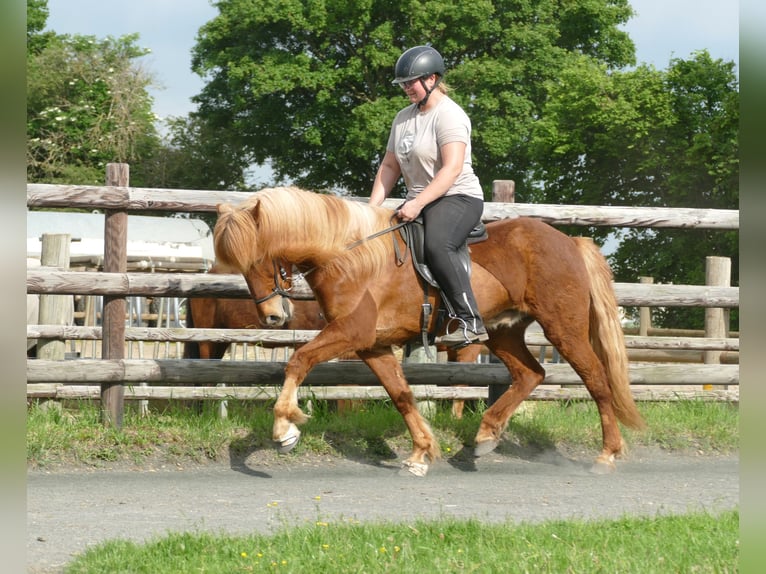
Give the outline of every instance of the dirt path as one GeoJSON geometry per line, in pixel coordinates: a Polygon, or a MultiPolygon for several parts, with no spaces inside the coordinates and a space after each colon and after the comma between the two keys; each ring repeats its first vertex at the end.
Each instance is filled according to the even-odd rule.
{"type": "Polygon", "coordinates": [[[32,471],[28,472],[27,549],[28,573],[58,573],[73,556],[102,541],[119,538],[141,541],[173,531],[254,532],[268,533],[290,524],[347,521],[406,521],[444,516],[476,518],[493,522],[531,522],[563,518],[612,518],[705,510],[714,512],[739,506],[738,455],[721,456],[669,453],[654,449],[636,449],[612,476],[589,475],[590,454],[567,455],[554,451],[534,455],[492,454],[477,460],[458,455],[434,465],[425,479],[398,476],[398,462],[368,464],[333,458],[283,461],[246,460],[232,465],[211,465],[184,469],[162,467],[139,470],[86,470],[32,471]]]}

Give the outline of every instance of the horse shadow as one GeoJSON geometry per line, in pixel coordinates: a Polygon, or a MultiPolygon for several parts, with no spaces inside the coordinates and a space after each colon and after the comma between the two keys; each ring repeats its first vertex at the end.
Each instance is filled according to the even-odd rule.
{"type": "MultiPolygon", "coordinates": [[[[291,457],[303,455],[309,447],[299,442],[294,453],[278,454],[272,440],[259,431],[251,430],[245,435],[234,438],[229,442],[228,451],[229,466],[234,471],[258,478],[269,478],[273,476],[262,468],[283,463],[291,457]]],[[[401,461],[406,455],[393,449],[383,437],[360,436],[357,440],[349,441],[347,437],[341,437],[339,432],[323,432],[323,441],[332,448],[334,454],[345,460],[377,467],[398,469],[401,461]]],[[[309,437],[305,434],[301,441],[307,441],[309,437]]]]}
{"type": "Polygon", "coordinates": [[[269,445],[265,444],[263,440],[259,438],[257,434],[251,430],[247,435],[237,437],[231,440],[228,447],[229,461],[230,468],[234,471],[250,476],[261,478],[272,478],[271,474],[257,468],[257,466],[263,464],[263,460],[273,448],[269,445]]]}
{"type": "Polygon", "coordinates": [[[512,419],[497,446],[493,451],[480,457],[475,456],[475,446],[472,440],[465,440],[463,445],[457,452],[446,458],[446,462],[455,469],[465,472],[478,472],[477,461],[491,457],[499,458],[509,461],[517,460],[528,463],[544,464],[556,467],[587,470],[590,462],[575,458],[561,449],[556,443],[552,434],[538,428],[524,426],[524,422],[517,422],[512,419]]]}
{"type": "MultiPolygon", "coordinates": [[[[461,472],[475,472],[479,470],[478,461],[494,457],[510,462],[517,461],[578,470],[587,470],[590,462],[576,458],[557,445],[552,434],[541,428],[512,419],[496,448],[479,459],[474,454],[473,438],[468,428],[458,436],[463,445],[454,453],[443,453],[442,462],[461,472]]],[[[402,463],[409,454],[409,444],[402,444],[382,434],[361,433],[351,440],[345,431],[324,429],[322,435],[323,449],[329,448],[333,455],[345,460],[375,467],[399,470],[402,463]]],[[[306,443],[313,438],[306,432],[292,453],[278,454],[269,434],[261,428],[253,428],[243,435],[233,438],[229,444],[229,463],[231,469],[249,476],[264,478],[273,477],[266,469],[289,461],[289,457],[303,456],[313,448],[306,443]]]]}

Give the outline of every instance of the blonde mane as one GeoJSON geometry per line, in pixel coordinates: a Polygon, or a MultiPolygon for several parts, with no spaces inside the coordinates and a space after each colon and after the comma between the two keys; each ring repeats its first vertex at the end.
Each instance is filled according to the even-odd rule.
{"type": "Polygon", "coordinates": [[[393,257],[393,238],[386,234],[349,249],[350,245],[390,226],[392,211],[360,202],[312,192],[293,187],[263,189],[237,207],[225,204],[218,207],[219,218],[214,231],[214,244],[218,263],[230,269],[243,273],[264,259],[283,258],[295,263],[312,260],[317,265],[346,275],[361,274],[376,276],[384,267],[386,260],[393,257]]]}

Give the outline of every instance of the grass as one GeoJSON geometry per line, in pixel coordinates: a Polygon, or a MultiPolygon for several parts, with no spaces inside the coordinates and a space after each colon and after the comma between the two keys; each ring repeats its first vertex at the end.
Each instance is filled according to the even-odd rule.
{"type": "MultiPolygon", "coordinates": [[[[217,462],[258,453],[262,456],[274,456],[271,440],[272,415],[269,404],[229,401],[228,418],[220,419],[212,402],[198,412],[180,403],[170,403],[146,416],[140,416],[135,409],[127,409],[122,430],[102,426],[98,404],[81,402],[71,405],[49,402],[30,404],[27,416],[27,460],[31,467],[66,465],[104,466],[110,464],[181,464],[217,462]]],[[[410,450],[410,438],[401,417],[388,401],[370,401],[340,415],[323,402],[315,402],[312,417],[304,427],[301,441],[290,457],[317,455],[379,460],[392,459],[410,450]]],[[[738,450],[738,410],[737,405],[690,400],[677,402],[643,403],[639,406],[649,428],[640,432],[622,429],[628,446],[650,446],[673,450],[691,450],[702,453],[731,452],[738,450]]],[[[529,402],[512,418],[499,449],[576,449],[597,454],[602,435],[593,401],[572,402],[529,402]]],[[[430,422],[446,458],[471,445],[485,407],[482,402],[466,410],[463,419],[455,420],[450,413],[450,402],[439,404],[430,422]]]]}
{"type": "Polygon", "coordinates": [[[228,536],[205,533],[176,533],[141,544],[119,540],[106,542],[91,549],[68,565],[65,574],[137,573],[157,574],[185,572],[221,573],[250,572],[303,573],[307,572],[364,573],[392,572],[420,574],[426,572],[455,573],[470,572],[493,573],[722,573],[736,572],[739,553],[739,511],[728,511],[717,515],[703,513],[653,518],[626,518],[610,521],[554,521],[541,524],[483,524],[474,520],[461,521],[449,519],[408,524],[333,524],[319,521],[313,525],[283,530],[273,535],[228,536]]]}

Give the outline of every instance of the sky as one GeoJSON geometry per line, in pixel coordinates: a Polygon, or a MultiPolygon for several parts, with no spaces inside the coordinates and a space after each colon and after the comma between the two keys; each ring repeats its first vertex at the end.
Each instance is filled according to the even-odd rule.
{"type": "MultiPolygon", "coordinates": [[[[160,118],[184,116],[195,108],[190,98],[201,91],[204,81],[191,71],[191,53],[199,28],[217,15],[217,10],[205,0],[70,0],[48,0],[49,16],[46,29],[60,33],[93,35],[100,38],[139,33],[138,46],[151,49],[151,54],[139,60],[155,77],[159,86],[149,90],[155,102],[154,111],[160,118]]],[[[712,57],[735,62],[739,69],[739,2],[735,0],[631,0],[630,4],[638,14],[624,27],[635,43],[637,61],[654,65],[658,69],[666,69],[671,58],[688,58],[694,51],[707,49],[712,57]]]]}

